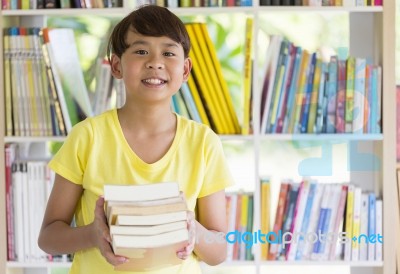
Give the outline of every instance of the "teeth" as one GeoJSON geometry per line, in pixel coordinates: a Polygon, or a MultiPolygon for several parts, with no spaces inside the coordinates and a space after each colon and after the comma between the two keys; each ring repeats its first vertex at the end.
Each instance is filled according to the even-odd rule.
{"type": "Polygon", "coordinates": [[[164,81],[159,79],[155,79],[154,78],[150,79],[147,79],[143,81],[150,84],[154,84],[155,85],[164,83],[164,81]]]}

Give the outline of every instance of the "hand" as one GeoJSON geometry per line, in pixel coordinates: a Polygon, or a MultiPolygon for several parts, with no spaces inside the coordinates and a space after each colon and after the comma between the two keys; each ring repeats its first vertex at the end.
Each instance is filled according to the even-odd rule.
{"type": "Polygon", "coordinates": [[[194,212],[190,211],[188,211],[187,221],[187,225],[189,236],[189,242],[187,246],[186,246],[182,249],[177,251],[177,257],[183,260],[185,260],[190,256],[193,251],[195,246],[196,234],[196,223],[195,216],[194,212]]]}
{"type": "Polygon", "coordinates": [[[93,222],[91,225],[94,233],[94,237],[93,241],[94,241],[96,247],[98,247],[101,253],[106,260],[111,264],[115,266],[124,263],[128,261],[128,259],[122,256],[116,256],[113,251],[111,245],[112,242],[104,210],[104,197],[100,196],[96,203],[95,212],[94,211],[95,217],[93,222]]]}

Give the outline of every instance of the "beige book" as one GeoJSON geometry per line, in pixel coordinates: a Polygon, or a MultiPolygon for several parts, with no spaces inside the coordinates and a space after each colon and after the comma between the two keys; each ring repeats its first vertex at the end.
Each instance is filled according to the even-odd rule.
{"type": "Polygon", "coordinates": [[[182,200],[179,202],[173,203],[148,206],[139,206],[126,204],[122,205],[115,205],[107,207],[107,217],[109,225],[114,225],[116,221],[118,215],[141,215],[139,216],[148,215],[153,215],[167,213],[187,210],[186,201],[182,200]]]}
{"type": "Polygon", "coordinates": [[[113,243],[112,241],[113,249],[115,254],[129,258],[128,262],[121,265],[115,266],[115,270],[124,271],[148,271],[179,264],[183,261],[177,257],[176,252],[184,248],[188,243],[189,235],[188,230],[186,228],[174,231],[150,236],[139,236],[117,235],[113,235],[113,243]]]}
{"type": "Polygon", "coordinates": [[[187,228],[187,222],[185,221],[177,221],[179,222],[175,222],[158,225],[144,226],[123,226],[111,225],[110,228],[110,234],[113,235],[144,235],[142,236],[149,235],[154,235],[173,231],[187,228]]]}
{"type": "Polygon", "coordinates": [[[151,215],[146,215],[142,216],[136,215],[117,215],[116,220],[115,224],[118,225],[156,225],[174,222],[178,221],[187,220],[187,212],[186,210],[184,211],[172,212],[168,213],[151,215]]]}

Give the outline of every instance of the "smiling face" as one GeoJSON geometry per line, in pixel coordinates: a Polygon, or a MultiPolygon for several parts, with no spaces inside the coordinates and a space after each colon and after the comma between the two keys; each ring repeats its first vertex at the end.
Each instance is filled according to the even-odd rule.
{"type": "Polygon", "coordinates": [[[126,36],[126,43],[128,47],[120,57],[113,55],[111,61],[113,76],[124,81],[126,90],[127,102],[131,98],[137,102],[141,101],[154,102],[161,100],[170,102],[171,96],[178,91],[182,83],[187,80],[191,67],[191,62],[189,58],[185,58],[182,45],[165,36],[157,37],[149,36],[145,36],[133,31],[129,31],[126,36]]]}

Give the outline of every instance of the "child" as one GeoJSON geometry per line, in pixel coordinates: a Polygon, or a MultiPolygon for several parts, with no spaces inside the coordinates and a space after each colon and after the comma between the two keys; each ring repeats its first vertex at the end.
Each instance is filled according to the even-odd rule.
{"type": "Polygon", "coordinates": [[[125,17],[115,28],[110,38],[108,52],[113,76],[124,81],[126,92],[126,103],[121,109],[108,111],[98,116],[89,118],[75,126],[60,150],[48,165],[56,172],[55,183],[48,203],[39,238],[39,245],[45,251],[52,254],[75,253],[70,273],[74,274],[105,273],[115,273],[112,266],[123,263],[128,259],[114,254],[110,245],[110,237],[104,214],[103,185],[111,183],[120,184],[144,184],[168,181],[177,181],[187,200],[189,210],[197,213],[196,221],[193,216],[187,221],[191,237],[190,244],[175,254],[182,259],[182,264],[147,273],[201,273],[198,260],[214,266],[224,261],[226,254],[226,242],[216,239],[210,241],[210,237],[226,233],[226,216],[224,189],[232,183],[219,138],[209,128],[171,112],[170,104],[172,96],[188,78],[192,65],[189,58],[190,42],[185,27],[177,17],[165,8],[154,6],[143,6],[125,17]],[[74,215],[77,227],[69,227],[74,215]]]}

